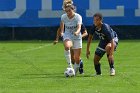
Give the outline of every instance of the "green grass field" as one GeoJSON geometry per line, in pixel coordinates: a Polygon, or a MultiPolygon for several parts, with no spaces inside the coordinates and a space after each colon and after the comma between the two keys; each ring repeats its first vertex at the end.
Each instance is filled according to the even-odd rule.
{"type": "Polygon", "coordinates": [[[79,73],[76,77],[70,78],[65,78],[63,73],[67,66],[67,64],[64,57],[64,50],[62,42],[54,46],[51,42],[45,41],[29,41],[25,42],[21,41],[10,42],[0,42],[0,93],[140,93],[140,40],[134,40],[130,41],[120,41],[117,50],[117,52],[115,52],[115,60],[116,76],[109,76],[109,66],[105,55],[101,60],[102,68],[102,76],[93,77],[92,75],[95,73],[92,60],[93,58],[94,51],[96,47],[98,42],[92,43],[91,48],[91,55],[89,60],[85,58],[86,46],[86,42],[83,43],[82,58],[84,62],[84,66],[85,74],[83,75],[79,75],[79,73]]]}

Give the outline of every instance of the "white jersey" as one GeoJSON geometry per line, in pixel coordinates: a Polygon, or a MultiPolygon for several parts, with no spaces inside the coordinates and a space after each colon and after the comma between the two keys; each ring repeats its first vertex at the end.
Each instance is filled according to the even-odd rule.
{"type": "Polygon", "coordinates": [[[81,32],[80,32],[78,36],[75,36],[74,33],[75,32],[77,31],[77,26],[78,24],[82,24],[82,18],[79,14],[75,13],[75,16],[71,19],[68,18],[67,14],[63,14],[61,17],[61,21],[64,22],[65,28],[64,34],[63,38],[68,38],[73,40],[82,39],[81,32]]]}

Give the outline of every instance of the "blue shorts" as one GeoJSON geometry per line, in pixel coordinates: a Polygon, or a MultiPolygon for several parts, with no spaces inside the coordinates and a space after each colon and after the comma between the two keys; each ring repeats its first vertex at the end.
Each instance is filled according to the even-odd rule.
{"type": "MultiPolygon", "coordinates": [[[[99,57],[103,57],[103,56],[106,52],[105,48],[108,43],[109,43],[111,42],[106,42],[102,40],[100,40],[98,47],[96,49],[95,54],[99,56],[99,57]]],[[[119,43],[115,41],[114,50],[115,52],[116,50],[118,44],[119,43]]]]}

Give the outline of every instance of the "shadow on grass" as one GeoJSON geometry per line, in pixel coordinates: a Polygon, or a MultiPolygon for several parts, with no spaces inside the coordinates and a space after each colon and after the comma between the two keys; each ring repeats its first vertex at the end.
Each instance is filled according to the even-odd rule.
{"type": "MultiPolygon", "coordinates": [[[[53,74],[49,73],[45,73],[47,74],[22,74],[18,76],[16,76],[12,78],[9,79],[40,79],[44,78],[53,79],[60,79],[69,78],[73,78],[73,77],[65,77],[63,73],[51,73],[53,74]]],[[[83,74],[85,75],[78,74],[78,75],[74,77],[74,78],[92,78],[96,77],[90,74],[85,74],[87,75],[83,74]]],[[[103,77],[101,76],[96,76],[99,77],[103,77]]]]}

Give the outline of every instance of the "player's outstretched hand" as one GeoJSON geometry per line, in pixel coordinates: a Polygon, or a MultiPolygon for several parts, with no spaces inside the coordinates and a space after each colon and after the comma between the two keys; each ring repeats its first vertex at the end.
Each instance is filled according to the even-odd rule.
{"type": "Polygon", "coordinates": [[[53,43],[55,46],[58,42],[58,40],[55,40],[53,43]]]}
{"type": "Polygon", "coordinates": [[[86,54],[87,59],[89,59],[90,53],[90,51],[87,51],[86,54]]]}

